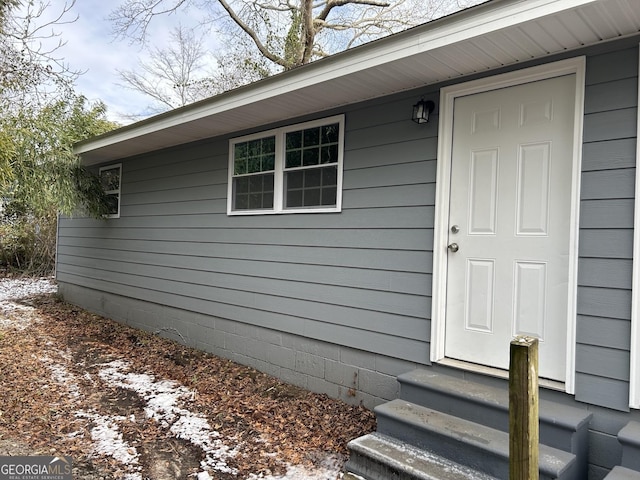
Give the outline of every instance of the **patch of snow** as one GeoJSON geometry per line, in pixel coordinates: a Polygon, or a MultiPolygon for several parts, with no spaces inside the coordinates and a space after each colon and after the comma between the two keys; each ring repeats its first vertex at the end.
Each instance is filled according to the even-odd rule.
{"type": "Polygon", "coordinates": [[[14,328],[21,331],[27,328],[32,323],[32,316],[24,314],[30,313],[36,310],[32,307],[23,305],[9,301],[0,301],[0,328],[14,328]]]}
{"type": "MultiPolygon", "coordinates": [[[[91,437],[95,444],[94,449],[95,453],[110,456],[119,462],[134,470],[138,470],[141,467],[135,467],[138,463],[139,456],[136,449],[128,444],[123,438],[116,422],[125,420],[125,417],[117,416],[111,416],[111,417],[89,412],[80,411],[75,414],[80,418],[87,418],[96,425],[91,429],[91,437]]],[[[143,480],[139,472],[134,471],[129,473],[128,477],[132,480],[143,480]]]]}
{"type": "Polygon", "coordinates": [[[39,278],[35,279],[29,278],[4,278],[0,280],[0,302],[8,300],[17,300],[32,296],[41,294],[54,293],[57,291],[57,286],[52,278],[39,278]]]}
{"type": "Polygon", "coordinates": [[[37,279],[25,278],[16,279],[6,278],[0,278],[0,328],[5,328],[10,327],[22,330],[26,328],[30,325],[32,320],[30,316],[26,315],[19,315],[33,312],[35,308],[17,303],[17,301],[34,295],[57,292],[57,287],[51,278],[41,278],[37,279]]]}
{"type": "Polygon", "coordinates": [[[223,443],[219,438],[220,434],[211,428],[205,417],[194,413],[183,407],[184,404],[195,397],[195,392],[175,382],[166,380],[157,381],[152,375],[130,372],[130,366],[126,362],[118,360],[103,365],[99,375],[102,379],[110,385],[133,391],[146,401],[145,414],[150,418],[155,419],[177,437],[188,441],[202,449],[205,454],[205,459],[200,463],[203,470],[211,469],[220,472],[237,474],[236,470],[228,466],[226,460],[237,455],[237,448],[231,448],[223,443]]]}
{"type": "Polygon", "coordinates": [[[40,358],[51,371],[52,377],[55,382],[66,387],[70,396],[77,399],[81,397],[81,392],[74,375],[67,370],[66,367],[53,361],[47,356],[40,358]]]}
{"type": "Polygon", "coordinates": [[[280,476],[262,475],[251,474],[246,480],[334,480],[342,478],[342,468],[343,458],[333,455],[327,455],[320,463],[319,467],[311,468],[298,465],[289,465],[285,474],[280,476]]]}

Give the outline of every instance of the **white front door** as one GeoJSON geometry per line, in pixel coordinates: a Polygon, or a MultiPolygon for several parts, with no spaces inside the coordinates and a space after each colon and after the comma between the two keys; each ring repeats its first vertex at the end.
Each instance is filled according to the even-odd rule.
{"type": "Polygon", "coordinates": [[[566,374],[567,314],[570,270],[571,198],[573,171],[573,143],[576,75],[564,76],[458,97],[454,102],[449,209],[446,300],[445,357],[501,369],[508,369],[510,340],[517,335],[537,336],[540,340],[540,377],[564,382],[566,374]]]}

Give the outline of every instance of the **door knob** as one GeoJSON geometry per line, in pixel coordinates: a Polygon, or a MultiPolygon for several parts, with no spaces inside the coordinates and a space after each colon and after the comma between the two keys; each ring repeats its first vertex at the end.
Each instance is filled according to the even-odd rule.
{"type": "Polygon", "coordinates": [[[452,243],[447,246],[447,247],[450,251],[454,253],[458,251],[459,249],[459,247],[457,243],[452,243]]]}

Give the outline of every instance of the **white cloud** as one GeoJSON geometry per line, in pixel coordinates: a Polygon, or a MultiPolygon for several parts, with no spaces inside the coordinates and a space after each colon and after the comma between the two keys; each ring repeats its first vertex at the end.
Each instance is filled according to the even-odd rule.
{"type": "MultiPolygon", "coordinates": [[[[112,25],[108,19],[109,15],[120,3],[106,0],[77,0],[66,18],[71,20],[77,15],[78,19],[71,23],[58,25],[55,29],[66,44],[59,52],[71,69],[85,72],[76,80],[77,91],[93,101],[101,100],[107,105],[109,118],[124,123],[129,123],[125,116],[144,112],[151,102],[148,98],[141,94],[121,86],[117,71],[135,69],[139,58],[144,58],[145,53],[140,44],[133,44],[127,39],[116,39],[113,34],[112,25]]],[[[194,26],[201,15],[192,9],[185,13],[161,16],[156,18],[149,29],[149,45],[164,45],[167,37],[167,33],[179,24],[194,26]]],[[[49,8],[49,15],[59,14],[68,2],[61,0],[51,0],[49,8]]]]}

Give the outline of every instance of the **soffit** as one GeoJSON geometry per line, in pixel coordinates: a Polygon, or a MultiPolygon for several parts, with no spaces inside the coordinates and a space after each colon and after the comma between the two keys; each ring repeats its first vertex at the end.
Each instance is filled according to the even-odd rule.
{"type": "Polygon", "coordinates": [[[640,30],[640,11],[637,0],[494,0],[451,16],[331,57],[297,69],[137,123],[80,143],[75,147],[86,165],[110,161],[203,139],[229,134],[370,99],[463,77],[637,34],[640,30]]]}

